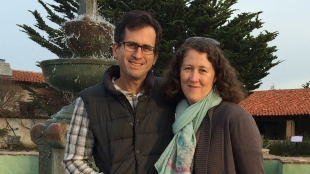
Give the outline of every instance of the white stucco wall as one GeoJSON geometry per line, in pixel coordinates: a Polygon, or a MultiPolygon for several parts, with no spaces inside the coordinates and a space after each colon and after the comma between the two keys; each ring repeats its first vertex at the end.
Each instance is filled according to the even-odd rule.
{"type": "MultiPolygon", "coordinates": [[[[7,119],[12,128],[17,128],[19,129],[14,131],[16,135],[21,137],[20,140],[23,145],[27,147],[32,148],[36,147],[36,144],[33,143],[31,139],[30,134],[31,128],[35,125],[39,123],[45,123],[46,119],[27,119],[13,118],[9,118],[7,119]]],[[[0,129],[4,128],[8,125],[7,124],[4,118],[0,118],[0,129]]],[[[14,133],[12,132],[7,133],[10,135],[14,135],[14,133]]],[[[2,141],[2,139],[0,136],[0,141],[2,141]]],[[[7,140],[7,137],[4,138],[7,140]]]]}

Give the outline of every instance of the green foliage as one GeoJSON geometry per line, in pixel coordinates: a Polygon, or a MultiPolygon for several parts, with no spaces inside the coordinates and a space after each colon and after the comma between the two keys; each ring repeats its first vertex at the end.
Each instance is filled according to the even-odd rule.
{"type": "Polygon", "coordinates": [[[281,156],[310,156],[310,136],[308,135],[304,135],[303,138],[303,142],[298,143],[292,142],[291,142],[288,140],[269,140],[270,144],[268,148],[269,150],[270,148],[270,154],[281,156]]]}
{"type": "Polygon", "coordinates": [[[267,149],[270,145],[271,144],[269,140],[265,138],[264,139],[264,135],[261,135],[262,140],[263,144],[263,147],[261,148],[267,149]]]}
{"type": "Polygon", "coordinates": [[[47,113],[50,116],[58,111],[63,106],[69,103],[64,97],[62,93],[51,88],[46,84],[31,84],[30,86],[28,85],[22,85],[23,89],[28,91],[29,93],[30,98],[28,98],[32,101],[26,103],[28,109],[36,112],[34,114],[33,116],[47,113]],[[52,93],[53,94],[40,93],[33,89],[39,89],[41,88],[49,88],[52,93]]]}
{"type": "Polygon", "coordinates": [[[18,24],[16,25],[23,29],[21,31],[27,34],[29,38],[43,47],[55,54],[60,58],[65,58],[72,57],[72,53],[66,45],[64,41],[64,37],[63,30],[61,27],[62,23],[68,20],[73,19],[76,12],[77,12],[78,6],[76,2],[71,0],[67,1],[63,0],[58,0],[58,3],[61,3],[61,5],[57,6],[50,4],[45,4],[43,1],[39,0],[37,1],[44,7],[48,14],[47,19],[59,26],[59,28],[55,29],[50,26],[46,24],[41,15],[37,10],[29,11],[35,18],[37,22],[34,26],[38,29],[45,32],[49,36],[46,38],[32,27],[28,25],[24,24],[22,25],[18,24]],[[63,17],[60,16],[52,11],[51,8],[55,11],[59,13],[63,13],[63,17]]]}
{"type": "Polygon", "coordinates": [[[14,118],[16,115],[16,113],[8,111],[2,111],[1,114],[3,118],[4,118],[6,123],[6,127],[2,129],[3,134],[5,131],[6,133],[13,132],[14,135],[16,136],[16,135],[15,131],[19,129],[20,128],[13,128],[10,124],[7,119],[10,118],[14,118]]]}
{"type": "Polygon", "coordinates": [[[3,141],[6,142],[5,136],[6,137],[7,136],[9,132],[11,132],[12,131],[15,135],[15,130],[18,130],[18,128],[14,128],[14,129],[10,126],[6,126],[8,127],[2,128],[0,130],[0,136],[3,141]]]}
{"type": "MultiPolygon", "coordinates": [[[[275,46],[268,46],[268,42],[273,40],[277,37],[278,32],[263,31],[257,36],[252,36],[251,31],[262,28],[263,22],[259,19],[259,15],[263,12],[247,13],[242,13],[232,18],[237,9],[233,9],[232,6],[237,3],[237,0],[171,0],[167,1],[149,0],[134,0],[126,1],[104,0],[98,0],[99,13],[114,24],[122,14],[134,9],[143,10],[151,12],[161,24],[163,29],[163,39],[160,47],[159,58],[153,69],[156,75],[161,75],[167,67],[174,53],[174,50],[178,48],[187,37],[197,36],[210,37],[219,41],[224,53],[229,59],[236,70],[238,71],[240,80],[244,82],[245,86],[248,90],[253,90],[259,88],[261,84],[261,79],[267,76],[271,68],[282,62],[276,60],[277,56],[273,55],[277,50],[275,46]]],[[[54,29],[46,24],[43,19],[37,11],[30,11],[37,20],[36,28],[43,31],[48,35],[47,39],[41,35],[34,29],[27,25],[18,25],[32,40],[54,53],[61,58],[71,58],[72,54],[63,41],[64,37],[62,33],[61,25],[64,21],[73,19],[77,12],[78,8],[78,0],[55,0],[59,5],[46,4],[40,0],[38,0],[48,13],[47,19],[61,27],[58,29],[54,29]],[[50,10],[53,9],[57,14],[50,10]]]]}
{"type": "Polygon", "coordinates": [[[5,138],[3,137],[7,135],[9,130],[7,128],[3,128],[1,129],[0,130],[0,137],[5,141],[7,140],[3,139],[5,138]]]}
{"type": "Polygon", "coordinates": [[[16,137],[15,131],[19,129],[17,128],[13,128],[10,126],[5,127],[7,128],[1,128],[0,131],[0,135],[1,139],[5,142],[6,142],[8,141],[4,138],[8,135],[9,132],[13,132],[16,137]]]}
{"type": "Polygon", "coordinates": [[[308,83],[307,81],[304,85],[303,83],[302,86],[304,88],[310,88],[310,81],[308,83]]]}

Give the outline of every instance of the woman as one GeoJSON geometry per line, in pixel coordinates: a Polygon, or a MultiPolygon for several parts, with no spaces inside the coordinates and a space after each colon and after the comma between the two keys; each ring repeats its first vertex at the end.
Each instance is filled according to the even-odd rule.
{"type": "Polygon", "coordinates": [[[165,80],[163,87],[168,99],[178,102],[176,113],[176,119],[173,125],[174,138],[170,143],[155,165],[159,173],[197,173],[219,174],[217,173],[232,174],[264,174],[263,163],[262,144],[259,132],[253,117],[237,104],[246,97],[242,84],[237,78],[236,72],[229,62],[224,56],[218,46],[218,42],[209,38],[193,37],[186,40],[181,46],[172,60],[172,64],[165,76],[165,80]]]}

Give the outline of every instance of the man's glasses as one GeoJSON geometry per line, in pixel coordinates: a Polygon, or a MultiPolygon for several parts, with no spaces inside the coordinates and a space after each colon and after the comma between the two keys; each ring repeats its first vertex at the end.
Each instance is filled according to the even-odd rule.
{"type": "Polygon", "coordinates": [[[117,42],[124,45],[124,49],[128,51],[133,52],[137,51],[139,47],[141,48],[142,52],[143,53],[147,55],[149,55],[154,54],[154,50],[155,48],[151,46],[147,45],[140,45],[134,42],[117,42]]]}
{"type": "Polygon", "coordinates": [[[197,36],[193,37],[191,37],[186,39],[186,41],[192,39],[203,39],[208,41],[217,46],[221,45],[220,44],[217,40],[210,38],[203,37],[197,36]]]}

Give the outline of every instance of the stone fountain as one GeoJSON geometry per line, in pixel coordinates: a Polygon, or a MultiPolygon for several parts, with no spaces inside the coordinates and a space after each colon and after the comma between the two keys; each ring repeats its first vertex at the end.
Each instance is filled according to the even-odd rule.
{"type": "MultiPolygon", "coordinates": [[[[73,53],[73,57],[69,58],[65,58],[46,60],[39,63],[46,81],[48,83],[54,88],[58,90],[75,94],[80,91],[95,84],[99,83],[102,79],[104,71],[111,65],[118,63],[113,59],[110,51],[113,40],[114,26],[102,18],[98,13],[97,0],[80,0],[79,13],[75,20],[68,21],[63,24],[65,39],[67,45],[73,53]]],[[[74,107],[74,102],[69,105],[64,107],[43,124],[38,124],[33,127],[31,131],[31,138],[34,143],[38,145],[39,149],[39,174],[63,174],[64,170],[61,163],[64,156],[64,152],[66,137],[74,107]]]]}

